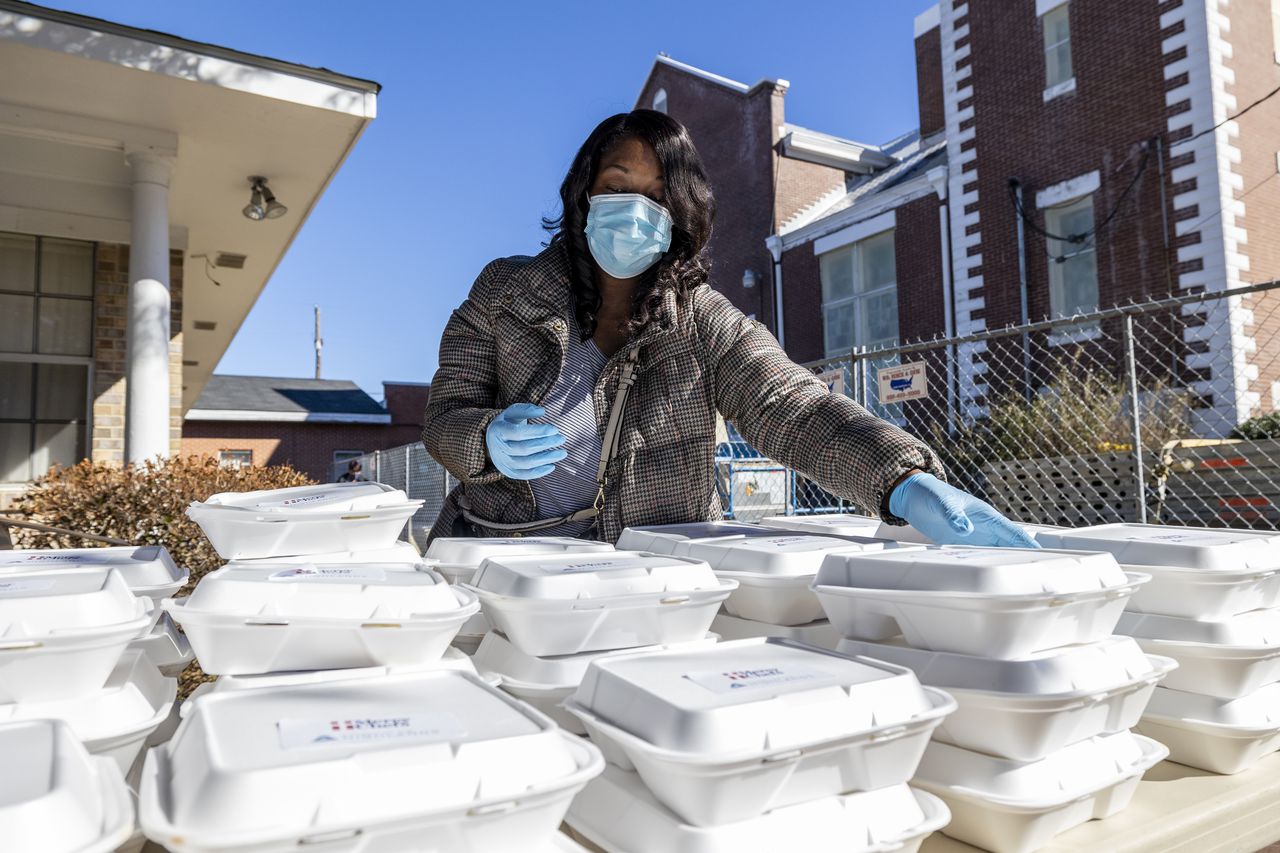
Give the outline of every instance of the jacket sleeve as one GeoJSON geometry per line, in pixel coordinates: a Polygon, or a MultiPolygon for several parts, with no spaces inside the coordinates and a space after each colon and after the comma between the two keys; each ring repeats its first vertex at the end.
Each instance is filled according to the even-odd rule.
{"type": "Polygon", "coordinates": [[[504,281],[504,262],[496,259],[482,270],[465,301],[453,312],[442,335],[437,370],[432,379],[424,420],[422,439],[428,453],[462,483],[485,483],[502,477],[488,459],[485,442],[486,427],[502,411],[497,408],[497,355],[492,326],[492,307],[497,289],[504,281]]]}
{"type": "Polygon", "coordinates": [[[693,308],[713,378],[716,403],[721,415],[732,421],[746,440],[766,455],[797,470],[828,490],[882,516],[890,524],[906,523],[887,511],[887,491],[902,474],[915,467],[945,478],[942,463],[927,445],[893,424],[878,418],[846,396],[831,393],[810,371],[792,362],[763,325],[747,318],[719,294],[703,286],[693,294],[693,308]]]}

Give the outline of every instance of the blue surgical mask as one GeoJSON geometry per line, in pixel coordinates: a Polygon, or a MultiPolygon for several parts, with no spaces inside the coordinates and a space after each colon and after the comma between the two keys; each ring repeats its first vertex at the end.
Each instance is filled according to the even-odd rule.
{"type": "Polygon", "coordinates": [[[672,220],[666,209],[642,194],[615,193],[591,196],[585,232],[592,256],[605,272],[618,279],[634,278],[653,266],[670,247],[672,220]]]}

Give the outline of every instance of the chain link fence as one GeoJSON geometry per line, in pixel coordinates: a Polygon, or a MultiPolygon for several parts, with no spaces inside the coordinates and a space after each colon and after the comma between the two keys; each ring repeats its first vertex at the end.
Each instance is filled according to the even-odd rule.
{"type": "MultiPolygon", "coordinates": [[[[424,503],[408,522],[407,536],[422,552],[426,549],[428,536],[443,504],[444,498],[455,483],[445,469],[429,456],[422,444],[411,444],[389,449],[374,451],[354,458],[361,463],[361,475],[368,480],[378,482],[403,490],[411,499],[422,499],[424,503]]],[[[333,464],[330,481],[337,481],[347,472],[351,459],[344,459],[333,464]]]]}

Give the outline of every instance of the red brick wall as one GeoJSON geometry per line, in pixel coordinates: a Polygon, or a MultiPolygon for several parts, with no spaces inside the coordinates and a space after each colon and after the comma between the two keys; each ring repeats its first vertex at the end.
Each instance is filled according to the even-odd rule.
{"type": "Polygon", "coordinates": [[[935,27],[915,39],[919,125],[920,135],[924,137],[945,129],[945,111],[941,53],[941,35],[939,27],[935,27]]]}
{"type": "Polygon", "coordinates": [[[776,225],[780,226],[792,217],[832,191],[845,187],[846,174],[843,170],[786,157],[776,156],[778,173],[776,225]]]}
{"type": "Polygon", "coordinates": [[[429,385],[423,384],[414,385],[384,382],[383,387],[386,407],[394,425],[409,426],[420,430],[429,395],[429,385]]]}
{"type": "Polygon", "coordinates": [[[895,240],[894,244],[899,312],[899,338],[903,343],[943,335],[946,327],[939,209],[941,202],[933,193],[901,205],[896,210],[895,240]]]}
{"type": "Polygon", "coordinates": [[[824,357],[824,330],[821,310],[822,294],[819,262],[811,242],[796,247],[783,253],[782,263],[784,323],[786,327],[785,342],[788,355],[794,360],[801,363],[824,357]]]}
{"type": "Polygon", "coordinates": [[[271,423],[189,421],[184,424],[181,451],[183,455],[216,455],[223,450],[252,450],[254,466],[289,464],[321,483],[331,480],[333,452],[339,450],[358,450],[367,452],[415,443],[420,439],[420,427],[369,424],[271,423]]]}

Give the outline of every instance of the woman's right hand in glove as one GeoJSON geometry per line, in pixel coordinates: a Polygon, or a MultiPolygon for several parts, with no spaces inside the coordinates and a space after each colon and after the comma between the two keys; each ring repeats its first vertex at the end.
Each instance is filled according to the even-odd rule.
{"type": "Polygon", "coordinates": [[[564,437],[553,424],[529,424],[529,419],[545,416],[545,410],[532,403],[519,403],[509,407],[490,423],[486,430],[486,445],[490,459],[499,472],[508,478],[520,480],[533,480],[551,473],[556,463],[565,458],[564,437]]]}

